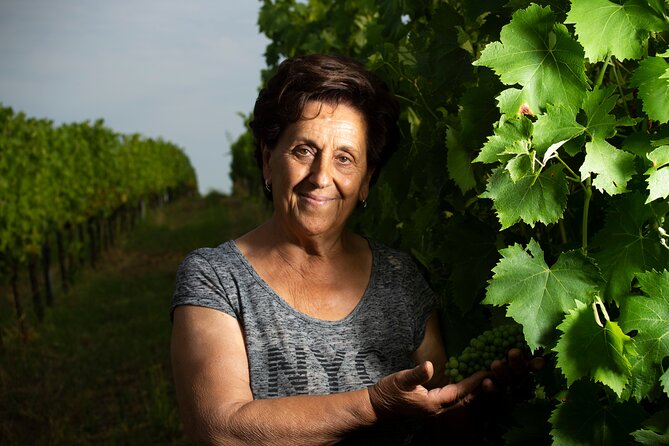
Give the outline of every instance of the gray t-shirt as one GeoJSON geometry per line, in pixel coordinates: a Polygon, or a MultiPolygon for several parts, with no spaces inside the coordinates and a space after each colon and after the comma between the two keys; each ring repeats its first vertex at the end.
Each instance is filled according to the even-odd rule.
{"type": "Polygon", "coordinates": [[[394,372],[413,367],[411,356],[423,340],[427,318],[435,306],[435,296],[411,258],[406,254],[374,241],[369,242],[373,253],[372,274],[363,298],[349,315],[339,321],[326,321],[314,318],[297,311],[273,291],[252,267],[233,241],[228,241],[217,247],[197,249],[187,257],[178,270],[172,310],[179,305],[197,305],[219,310],[237,319],[243,331],[247,349],[251,389],[255,399],[311,394],[324,394],[361,389],[394,372]]]}

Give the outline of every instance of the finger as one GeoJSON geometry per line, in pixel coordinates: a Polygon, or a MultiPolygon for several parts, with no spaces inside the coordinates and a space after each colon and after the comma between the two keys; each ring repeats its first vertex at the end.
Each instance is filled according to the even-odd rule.
{"type": "Polygon", "coordinates": [[[506,359],[498,359],[493,361],[490,368],[494,379],[500,382],[506,382],[512,380],[516,375],[523,374],[527,371],[528,363],[521,349],[513,348],[508,351],[506,359]]]}
{"type": "Polygon", "coordinates": [[[488,378],[485,378],[481,383],[481,388],[484,393],[489,393],[487,394],[494,393],[497,389],[497,387],[492,379],[488,378]]]}
{"type": "Polygon", "coordinates": [[[524,358],[520,350],[514,349],[516,351],[509,351],[509,359],[503,360],[498,359],[492,362],[491,367],[491,374],[495,382],[497,388],[499,385],[503,386],[512,381],[517,376],[521,374],[526,368],[526,366],[520,365],[524,363],[524,358]],[[519,352],[520,357],[516,356],[519,352]]]}
{"type": "Polygon", "coordinates": [[[492,374],[497,378],[504,378],[508,377],[509,373],[509,367],[507,362],[503,360],[497,359],[491,363],[490,369],[492,374]]]}
{"type": "Polygon", "coordinates": [[[482,386],[493,386],[492,382],[489,377],[489,373],[485,372],[478,372],[454,384],[449,385],[443,388],[440,394],[441,400],[441,406],[443,410],[450,410],[468,405],[476,398],[476,394],[480,392],[482,386]]]}
{"type": "Polygon", "coordinates": [[[513,372],[518,371],[526,369],[527,365],[525,357],[522,351],[518,348],[514,348],[509,350],[507,354],[509,367],[513,372]]]}
{"type": "Polygon", "coordinates": [[[542,357],[533,357],[529,362],[529,364],[530,370],[534,371],[538,371],[542,370],[545,364],[545,359],[542,357]]]}
{"type": "Polygon", "coordinates": [[[453,404],[449,406],[447,410],[451,410],[465,407],[470,405],[475,401],[477,400],[477,396],[475,393],[471,393],[465,395],[458,400],[453,404]]]}
{"type": "Polygon", "coordinates": [[[434,367],[430,361],[425,361],[412,369],[401,371],[396,374],[398,388],[405,391],[411,390],[417,386],[428,382],[432,378],[434,371],[434,367]]]}
{"type": "Polygon", "coordinates": [[[473,394],[477,389],[479,389],[482,383],[485,379],[489,379],[489,373],[487,372],[480,371],[462,380],[457,383],[451,385],[456,386],[457,394],[456,399],[460,399],[469,394],[473,394]]]}

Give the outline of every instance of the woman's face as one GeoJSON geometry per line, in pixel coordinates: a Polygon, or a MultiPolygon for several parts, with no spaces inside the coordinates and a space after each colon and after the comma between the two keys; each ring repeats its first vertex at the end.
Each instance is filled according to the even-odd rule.
{"type": "Polygon", "coordinates": [[[263,176],[271,185],[275,212],[297,236],[304,235],[310,236],[341,232],[348,218],[359,201],[367,198],[371,173],[367,167],[366,125],[362,114],[347,104],[334,105],[312,101],[305,106],[302,119],[288,126],[282,134],[273,150],[263,149],[263,176]]]}

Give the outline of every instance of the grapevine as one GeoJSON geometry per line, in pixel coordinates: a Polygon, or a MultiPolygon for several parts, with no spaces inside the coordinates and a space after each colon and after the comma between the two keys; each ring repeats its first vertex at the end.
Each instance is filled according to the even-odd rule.
{"type": "Polygon", "coordinates": [[[112,239],[114,219],[121,213],[129,213],[149,200],[194,190],[196,186],[195,173],[185,153],[173,143],[134,135],[121,135],[106,127],[103,121],[64,124],[57,127],[49,120],[32,118],[0,104],[0,285],[12,284],[17,318],[21,324],[23,312],[15,284],[19,267],[28,266],[35,310],[39,319],[44,316],[38,293],[35,266],[41,257],[45,278],[46,304],[53,304],[48,264],[50,257],[50,240],[56,238],[63,288],[69,279],[65,270],[66,257],[71,268],[77,263],[74,258],[83,255],[83,233],[89,233],[91,264],[100,248],[93,241],[99,239],[105,225],[106,240],[112,239]]]}
{"type": "MultiPolygon", "coordinates": [[[[669,218],[669,3],[665,0],[559,0],[474,2],[462,0],[415,2],[384,0],[380,2],[263,0],[258,24],[268,38],[266,77],[283,57],[316,52],[344,53],[359,59],[385,79],[402,102],[402,148],[384,169],[354,224],[360,232],[412,253],[425,269],[433,287],[441,296],[442,324],[447,352],[459,363],[446,372],[465,375],[474,368],[459,369],[461,356],[471,341],[506,317],[521,327],[528,351],[543,350],[548,366],[537,379],[538,397],[523,406],[520,426],[508,427],[504,438],[522,438],[523,432],[541,426],[541,441],[534,443],[616,445],[669,443],[669,342],[669,218]]],[[[252,150],[250,138],[240,138],[235,147],[239,173],[252,150]]],[[[501,443],[501,438],[489,438],[491,444],[501,443]]]]}

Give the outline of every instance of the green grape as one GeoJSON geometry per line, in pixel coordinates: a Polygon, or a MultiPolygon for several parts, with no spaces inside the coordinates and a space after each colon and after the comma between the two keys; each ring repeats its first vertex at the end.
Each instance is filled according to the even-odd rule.
{"type": "Polygon", "coordinates": [[[523,335],[521,326],[516,324],[508,324],[496,327],[491,330],[487,330],[478,336],[470,340],[469,344],[462,352],[459,356],[451,356],[446,363],[446,373],[453,382],[457,382],[470,375],[478,371],[485,371],[489,369],[491,363],[497,359],[504,359],[509,349],[516,348],[523,350],[527,350],[528,348],[523,335]]]}
{"type": "Polygon", "coordinates": [[[457,358],[455,357],[451,357],[449,360],[449,367],[456,369],[458,368],[459,362],[457,358]]]}

